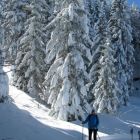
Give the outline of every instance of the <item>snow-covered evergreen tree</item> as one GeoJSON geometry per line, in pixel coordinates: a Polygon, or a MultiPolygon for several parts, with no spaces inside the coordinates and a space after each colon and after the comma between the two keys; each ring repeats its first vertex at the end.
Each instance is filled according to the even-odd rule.
{"type": "Polygon", "coordinates": [[[94,42],[93,48],[96,48],[95,50],[93,49],[93,57],[92,66],[90,70],[91,77],[92,81],[92,85],[91,85],[90,89],[92,89],[91,100],[93,103],[94,108],[99,112],[113,113],[117,112],[117,110],[120,105],[120,99],[122,95],[122,93],[119,87],[118,80],[118,74],[117,72],[118,70],[116,66],[117,59],[116,56],[116,50],[114,44],[112,44],[111,39],[110,31],[108,27],[108,22],[105,10],[106,4],[104,0],[101,5],[101,9],[99,14],[99,18],[95,26],[96,32],[93,42],[94,42]],[[93,99],[93,94],[94,96],[94,102],[93,99]]]}
{"type": "Polygon", "coordinates": [[[117,76],[116,74],[115,61],[116,61],[114,58],[115,51],[111,43],[109,35],[106,41],[106,42],[102,48],[102,54],[99,59],[99,63],[101,68],[100,68],[99,72],[99,76],[93,89],[93,91],[95,98],[93,106],[97,111],[98,112],[112,113],[116,113],[118,108],[120,104],[119,98],[120,96],[120,90],[118,86],[117,76]]]}
{"type": "Polygon", "coordinates": [[[134,5],[132,5],[131,10],[131,20],[133,31],[132,29],[133,41],[134,47],[139,47],[140,41],[140,23],[139,25],[140,21],[140,9],[138,8],[134,5]]]}
{"type": "Polygon", "coordinates": [[[1,15],[2,11],[2,2],[0,2],[0,45],[2,45],[2,39],[3,41],[2,37],[3,39],[2,31],[3,29],[1,25],[2,25],[2,13],[1,15]]]}
{"type": "Polygon", "coordinates": [[[45,62],[44,60],[46,56],[45,53],[45,44],[48,37],[48,34],[44,32],[44,28],[47,23],[47,19],[49,15],[49,7],[45,0],[31,0],[29,5],[28,5],[24,8],[28,9],[29,13],[29,19],[27,19],[25,26],[25,32],[21,38],[20,41],[20,49],[17,55],[16,62],[15,61],[16,66],[15,68],[16,70],[14,74],[14,85],[23,90],[28,92],[30,94],[35,97],[38,97],[43,91],[43,87],[42,82],[43,84],[46,69],[45,62]]]}
{"type": "Polygon", "coordinates": [[[90,110],[87,101],[87,96],[88,88],[86,85],[89,81],[89,77],[86,71],[87,66],[91,59],[90,49],[89,49],[92,44],[88,36],[87,18],[86,14],[84,10],[84,5],[83,0],[79,0],[77,1],[73,0],[61,1],[56,0],[54,12],[58,12],[57,16],[50,22],[46,28],[49,30],[52,30],[51,38],[46,47],[46,63],[49,67],[46,77],[45,85],[46,89],[46,93],[45,94],[47,103],[51,105],[50,115],[55,117],[59,119],[67,120],[71,120],[79,118],[84,117],[84,112],[90,110]]]}
{"type": "Polygon", "coordinates": [[[0,51],[0,104],[2,101],[3,103],[5,99],[6,100],[8,98],[9,88],[8,77],[6,73],[5,73],[3,69],[4,59],[3,54],[1,48],[0,51]]]}
{"type": "Polygon", "coordinates": [[[105,4],[104,8],[106,15],[107,19],[109,19],[109,14],[111,2],[108,0],[86,0],[85,3],[85,8],[88,14],[89,21],[88,25],[89,23],[89,33],[91,40],[94,40],[95,32],[96,32],[95,25],[98,20],[101,7],[101,2],[104,2],[105,4]]]}
{"type": "Polygon", "coordinates": [[[26,12],[24,8],[25,5],[27,5],[27,0],[11,0],[13,1],[6,0],[2,0],[3,4],[2,16],[3,16],[2,26],[4,30],[3,31],[3,36],[4,40],[2,45],[7,52],[7,57],[8,61],[12,61],[11,62],[15,60],[17,52],[19,45],[19,39],[23,33],[24,31],[24,21],[25,23],[27,13],[26,12]]]}
{"type": "Polygon", "coordinates": [[[126,104],[128,100],[129,96],[129,94],[131,91],[132,80],[133,74],[133,66],[132,68],[133,60],[133,52],[134,50],[132,45],[131,44],[132,38],[132,34],[131,36],[132,30],[130,21],[130,17],[127,5],[127,1],[125,0],[114,0],[112,4],[110,18],[109,24],[112,38],[112,43],[114,47],[115,52],[116,50],[115,58],[117,61],[115,65],[116,65],[117,71],[117,76],[119,84],[119,86],[122,92],[119,100],[120,100],[122,104],[126,104]]]}
{"type": "Polygon", "coordinates": [[[91,39],[92,41],[93,39],[95,34],[95,30],[94,27],[97,21],[98,21],[100,9],[101,4],[100,0],[88,0],[86,1],[85,2],[85,8],[88,14],[89,22],[89,35],[91,39]]]}
{"type": "Polygon", "coordinates": [[[91,49],[92,55],[92,63],[90,65],[90,77],[92,82],[90,86],[90,90],[91,92],[89,96],[89,101],[93,102],[94,97],[94,93],[92,91],[93,87],[94,89],[95,84],[97,81],[99,76],[99,72],[102,66],[100,65],[99,60],[100,55],[102,55],[102,51],[104,48],[105,42],[106,44],[106,39],[108,34],[107,27],[107,21],[105,9],[106,4],[105,1],[101,3],[100,4],[100,9],[98,13],[99,14],[98,19],[96,22],[96,23],[94,27],[94,32],[93,45],[91,49]]]}

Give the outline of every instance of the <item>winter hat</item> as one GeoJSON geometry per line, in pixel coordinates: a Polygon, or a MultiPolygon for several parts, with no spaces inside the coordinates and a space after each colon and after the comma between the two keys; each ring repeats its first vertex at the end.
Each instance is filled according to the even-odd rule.
{"type": "Polygon", "coordinates": [[[92,109],[91,113],[95,113],[95,111],[96,110],[92,109]]]}

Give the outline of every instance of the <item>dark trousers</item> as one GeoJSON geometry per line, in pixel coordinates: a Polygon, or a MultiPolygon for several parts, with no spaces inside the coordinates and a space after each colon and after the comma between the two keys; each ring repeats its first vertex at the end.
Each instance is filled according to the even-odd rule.
{"type": "Polygon", "coordinates": [[[89,131],[89,140],[92,140],[92,133],[94,136],[94,140],[97,140],[97,129],[88,129],[89,131]]]}

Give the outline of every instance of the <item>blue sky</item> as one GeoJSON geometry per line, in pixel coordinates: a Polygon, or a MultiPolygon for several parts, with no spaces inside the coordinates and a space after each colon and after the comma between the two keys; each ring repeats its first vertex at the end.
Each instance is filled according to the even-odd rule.
{"type": "Polygon", "coordinates": [[[134,4],[138,5],[139,8],[140,6],[140,0],[128,0],[129,5],[130,4],[134,3],[134,4]]]}

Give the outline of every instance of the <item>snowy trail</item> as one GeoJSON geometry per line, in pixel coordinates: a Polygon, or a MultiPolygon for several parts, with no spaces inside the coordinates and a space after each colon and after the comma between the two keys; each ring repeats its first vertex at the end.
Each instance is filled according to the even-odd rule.
{"type": "MultiPolygon", "coordinates": [[[[82,138],[82,127],[78,125],[58,120],[55,120],[47,115],[47,113],[48,109],[44,106],[38,103],[33,99],[23,92],[19,90],[18,90],[14,87],[10,86],[10,95],[11,99],[10,103],[0,104],[0,140],[55,140],[81,140],[82,138]]],[[[122,110],[119,118],[114,117],[110,116],[100,115],[101,126],[100,126],[99,130],[105,133],[102,133],[98,132],[100,137],[101,137],[101,140],[128,140],[132,138],[129,134],[128,123],[133,124],[131,125],[136,125],[135,128],[140,128],[140,122],[139,118],[140,114],[140,107],[138,106],[131,105],[126,109],[122,110]],[[109,125],[112,124],[111,126],[109,125]]],[[[87,135],[88,133],[87,128],[84,128],[84,140],[88,140],[87,135]]],[[[136,134],[136,130],[135,133],[134,140],[138,140],[138,136],[136,134]]]]}
{"type": "Polygon", "coordinates": [[[138,103],[136,102],[140,102],[139,101],[135,99],[135,101],[134,103],[132,99],[131,103],[126,110],[122,110],[119,116],[120,121],[124,122],[126,124],[130,127],[136,129],[138,131],[140,128],[140,107],[137,105],[133,105],[136,104],[138,103]]]}
{"type": "MultiPolygon", "coordinates": [[[[34,99],[29,96],[25,93],[19,90],[12,86],[10,86],[10,97],[11,99],[9,103],[0,104],[0,140],[81,140],[82,138],[82,127],[76,124],[80,124],[80,122],[77,122],[71,123],[58,120],[55,120],[47,115],[48,109],[44,106],[35,101],[34,99]]],[[[112,116],[103,114],[99,114],[100,121],[99,132],[98,133],[101,139],[102,140],[131,140],[131,137],[129,133],[131,127],[133,126],[134,130],[134,140],[138,140],[138,138],[137,131],[140,130],[140,118],[139,120],[140,112],[140,103],[138,98],[132,98],[131,104],[128,106],[121,109],[119,117],[112,116]]],[[[88,134],[87,126],[85,124],[84,131],[84,140],[88,140],[87,136],[88,134]]]]}
{"type": "MultiPolygon", "coordinates": [[[[16,140],[56,140],[60,139],[67,140],[80,140],[82,136],[81,131],[82,131],[82,127],[78,125],[58,120],[55,120],[47,115],[47,113],[48,109],[44,106],[38,103],[33,99],[23,92],[19,90],[18,90],[14,87],[10,86],[10,95],[11,99],[10,103],[0,104],[0,140],[9,140],[7,139],[16,140]]],[[[85,128],[84,134],[87,135],[87,129],[85,128]]],[[[100,135],[104,135],[101,132],[100,135]]]]}
{"type": "MultiPolygon", "coordinates": [[[[11,98],[15,101],[12,103],[0,104],[0,120],[5,120],[2,122],[0,122],[0,140],[4,139],[4,138],[8,139],[19,140],[32,140],[32,139],[36,140],[40,139],[41,140],[51,139],[54,140],[58,140],[58,138],[61,138],[69,140],[78,140],[78,136],[80,136],[80,132],[73,130],[74,132],[73,131],[69,129],[65,130],[65,128],[63,131],[63,127],[59,128],[59,126],[61,126],[61,121],[55,121],[47,116],[47,112],[43,110],[46,108],[38,104],[31,98],[25,94],[13,87],[10,87],[10,94],[11,98]],[[75,135],[72,134],[76,133],[75,134],[75,135]]],[[[63,121],[62,125],[65,125],[63,121]]],[[[65,124],[66,125],[68,125],[68,123],[65,124]]]]}

